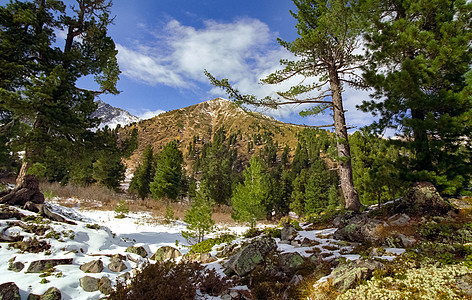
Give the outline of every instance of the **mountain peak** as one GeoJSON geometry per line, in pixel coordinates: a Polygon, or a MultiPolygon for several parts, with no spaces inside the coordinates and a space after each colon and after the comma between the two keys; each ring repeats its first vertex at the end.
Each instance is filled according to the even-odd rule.
{"type": "Polygon", "coordinates": [[[138,117],[132,115],[128,112],[120,108],[114,107],[106,103],[101,100],[97,100],[96,102],[98,106],[97,109],[91,116],[95,118],[100,118],[101,122],[98,128],[100,129],[106,126],[110,128],[114,128],[118,125],[125,126],[132,123],[140,121],[138,117]]]}

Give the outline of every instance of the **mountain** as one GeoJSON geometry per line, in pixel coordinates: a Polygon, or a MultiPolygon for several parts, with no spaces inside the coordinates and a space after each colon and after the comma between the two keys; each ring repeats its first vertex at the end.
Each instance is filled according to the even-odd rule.
{"type": "Polygon", "coordinates": [[[278,152],[282,152],[284,146],[288,145],[293,151],[297,144],[297,133],[304,128],[303,126],[287,124],[266,116],[262,114],[245,110],[222,98],[215,99],[180,109],[167,112],[150,119],[144,120],[130,125],[123,129],[123,132],[128,134],[136,127],[138,131],[138,148],[127,162],[131,172],[137,164],[143,150],[150,143],[153,147],[154,151],[159,152],[164,145],[173,140],[178,139],[180,148],[186,157],[188,145],[197,137],[197,148],[211,140],[214,132],[223,127],[228,135],[237,133],[238,137],[235,146],[238,150],[238,154],[244,163],[252,153],[257,152],[263,147],[265,138],[269,135],[279,146],[278,152]],[[248,154],[248,144],[251,140],[254,144],[254,149],[248,154]]]}
{"type": "Polygon", "coordinates": [[[106,125],[110,128],[114,128],[118,125],[125,126],[132,123],[140,121],[140,118],[132,115],[128,112],[120,108],[114,107],[100,100],[97,100],[98,107],[96,111],[91,116],[95,118],[100,118],[102,121],[98,128],[104,128],[106,125]]]}

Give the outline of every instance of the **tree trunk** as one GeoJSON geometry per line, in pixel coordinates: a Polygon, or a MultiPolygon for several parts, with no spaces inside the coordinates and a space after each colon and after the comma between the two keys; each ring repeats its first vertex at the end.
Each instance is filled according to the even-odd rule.
{"type": "Polygon", "coordinates": [[[337,72],[334,69],[329,71],[330,88],[332,93],[333,109],[333,115],[335,131],[337,141],[338,159],[340,178],[341,188],[344,196],[346,209],[358,212],[360,209],[360,202],[357,191],[354,186],[350,150],[348,139],[348,135],[345,120],[341,92],[341,83],[337,72]]]}

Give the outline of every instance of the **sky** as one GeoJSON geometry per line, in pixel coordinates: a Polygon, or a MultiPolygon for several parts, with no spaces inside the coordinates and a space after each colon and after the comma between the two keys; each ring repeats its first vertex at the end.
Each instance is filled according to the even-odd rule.
{"type": "MultiPolygon", "coordinates": [[[[213,87],[203,73],[205,69],[218,78],[228,78],[233,85],[243,93],[253,94],[259,97],[274,95],[277,90],[284,90],[299,81],[288,82],[277,86],[259,84],[259,80],[277,69],[281,68],[279,60],[294,57],[277,43],[277,38],[287,41],[292,41],[297,37],[296,20],[290,15],[289,10],[297,10],[291,0],[241,0],[237,1],[217,0],[143,0],[131,1],[115,0],[112,9],[114,24],[109,27],[109,33],[116,43],[121,73],[117,88],[122,92],[118,95],[101,95],[101,99],[113,106],[122,108],[139,117],[149,117],[159,113],[192,105],[218,97],[227,98],[223,90],[213,87]]],[[[345,87],[344,100],[348,125],[357,128],[370,124],[372,117],[357,110],[355,106],[368,98],[368,93],[345,87]]],[[[298,112],[304,107],[285,107],[276,111],[265,110],[264,113],[284,122],[311,125],[320,125],[333,123],[329,114],[305,118],[299,117],[298,112]]]]}

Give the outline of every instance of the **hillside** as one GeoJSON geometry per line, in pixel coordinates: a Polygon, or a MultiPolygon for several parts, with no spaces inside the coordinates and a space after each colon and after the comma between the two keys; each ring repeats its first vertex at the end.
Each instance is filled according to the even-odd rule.
{"type": "Polygon", "coordinates": [[[286,144],[294,151],[297,141],[297,133],[304,127],[283,123],[259,113],[245,111],[227,100],[217,98],[212,100],[184,108],[167,112],[150,119],[141,121],[126,127],[124,131],[129,132],[137,127],[138,132],[138,148],[127,162],[128,168],[132,171],[135,167],[143,150],[148,144],[152,145],[154,150],[158,151],[167,143],[175,139],[181,141],[179,146],[185,157],[187,147],[195,137],[198,137],[198,146],[211,140],[213,133],[220,128],[224,127],[228,135],[237,133],[238,137],[235,147],[237,147],[239,156],[245,161],[249,160],[248,147],[248,142],[253,141],[255,146],[252,152],[256,152],[263,147],[263,138],[258,141],[253,140],[259,136],[271,135],[274,141],[278,143],[280,152],[286,144]]]}

